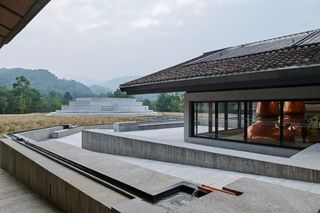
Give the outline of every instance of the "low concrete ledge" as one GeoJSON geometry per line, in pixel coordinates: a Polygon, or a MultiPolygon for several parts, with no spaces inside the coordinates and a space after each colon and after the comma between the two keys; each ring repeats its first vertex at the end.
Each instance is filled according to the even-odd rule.
{"type": "Polygon", "coordinates": [[[19,135],[24,136],[24,137],[29,138],[36,141],[40,141],[49,139],[52,132],[57,131],[63,130],[65,128],[62,126],[55,126],[57,127],[52,127],[40,129],[19,133],[19,135]]]}
{"type": "Polygon", "coordinates": [[[48,159],[41,155],[36,153],[9,139],[0,139],[0,163],[2,168],[18,180],[39,194],[44,198],[65,212],[83,213],[100,212],[111,212],[112,206],[129,200],[125,197],[97,183],[48,159]]]}
{"type": "Polygon", "coordinates": [[[114,123],[114,128],[113,128],[115,132],[125,132],[132,131],[147,130],[156,129],[171,128],[182,127],[184,126],[184,122],[182,121],[178,121],[160,122],[152,122],[148,123],[144,122],[138,122],[132,121],[134,122],[118,122],[114,123]]]}
{"type": "Polygon", "coordinates": [[[92,151],[119,155],[128,156],[161,161],[205,167],[239,172],[260,175],[296,180],[320,183],[320,170],[312,168],[307,168],[294,163],[291,159],[271,156],[273,160],[268,159],[268,157],[264,155],[254,154],[248,155],[244,152],[243,156],[231,154],[241,152],[232,150],[233,151],[228,150],[229,154],[221,152],[213,152],[181,146],[172,145],[155,141],[150,141],[149,139],[125,135],[124,134],[112,132],[108,133],[101,133],[83,130],[82,135],[82,144],[83,148],[92,151]]]}
{"type": "Polygon", "coordinates": [[[82,125],[81,127],[77,127],[73,128],[60,130],[54,131],[50,134],[50,138],[54,138],[55,139],[68,136],[81,132],[84,128],[82,125]]]}
{"type": "Polygon", "coordinates": [[[71,127],[69,124],[69,128],[64,129],[60,130],[54,131],[50,134],[50,138],[54,138],[55,139],[72,135],[80,132],[85,129],[113,129],[113,124],[104,124],[100,125],[91,125],[85,126],[71,127]]]}
{"type": "Polygon", "coordinates": [[[86,129],[113,129],[113,125],[115,124],[112,123],[111,124],[107,124],[93,125],[89,125],[83,127],[86,129]]]}
{"type": "Polygon", "coordinates": [[[58,138],[65,137],[74,134],[78,133],[85,129],[113,129],[113,124],[102,124],[100,125],[91,125],[85,126],[73,127],[70,125],[64,125],[39,129],[35,130],[27,131],[19,133],[17,133],[18,136],[22,136],[26,138],[28,138],[35,141],[42,141],[47,140],[51,138],[57,139],[58,138]]]}

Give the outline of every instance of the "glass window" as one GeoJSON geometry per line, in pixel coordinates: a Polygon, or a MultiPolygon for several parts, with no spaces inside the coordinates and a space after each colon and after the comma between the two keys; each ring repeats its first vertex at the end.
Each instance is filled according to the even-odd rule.
{"type": "Polygon", "coordinates": [[[227,129],[225,118],[226,118],[225,104],[226,104],[225,102],[222,102],[218,103],[218,110],[217,108],[218,114],[218,129],[219,133],[221,131],[225,131],[223,130],[227,129]]]}
{"type": "Polygon", "coordinates": [[[226,140],[237,141],[258,144],[274,145],[299,148],[304,148],[314,143],[320,143],[320,101],[305,101],[275,100],[273,101],[248,101],[226,102],[199,102],[193,104],[193,135],[195,136],[226,140]]]}
{"type": "Polygon", "coordinates": [[[202,136],[207,136],[205,135],[209,133],[209,103],[195,103],[195,135],[202,136]]]}
{"type": "Polygon", "coordinates": [[[308,146],[312,143],[320,142],[320,128],[319,124],[320,114],[320,102],[296,101],[285,101],[283,111],[283,135],[284,133],[283,141],[283,145],[288,146],[300,147],[303,148],[308,146]]]}
{"type": "Polygon", "coordinates": [[[219,127],[218,138],[225,139],[229,140],[244,141],[244,126],[241,120],[242,119],[244,119],[244,113],[243,116],[241,111],[242,107],[242,104],[244,107],[244,103],[238,102],[224,102],[218,104],[218,108],[219,114],[218,116],[219,120],[219,127]]]}
{"type": "Polygon", "coordinates": [[[277,101],[262,101],[260,102],[253,102],[253,107],[252,111],[255,111],[255,113],[252,112],[252,124],[248,126],[247,131],[247,142],[262,143],[274,145],[280,145],[280,103],[277,101]]]}

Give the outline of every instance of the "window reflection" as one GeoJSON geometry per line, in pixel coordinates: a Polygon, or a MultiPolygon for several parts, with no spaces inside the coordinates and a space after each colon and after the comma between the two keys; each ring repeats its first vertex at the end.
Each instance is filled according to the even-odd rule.
{"type": "Polygon", "coordinates": [[[195,103],[195,108],[196,114],[195,118],[196,128],[195,135],[203,135],[209,132],[209,103],[195,103]]]}
{"type": "Polygon", "coordinates": [[[301,147],[305,147],[309,146],[309,143],[314,143],[319,142],[320,135],[319,120],[320,104],[316,102],[291,101],[286,101],[284,104],[284,115],[283,126],[284,132],[287,132],[291,134],[291,138],[284,138],[284,145],[288,146],[301,147]]]}
{"type": "Polygon", "coordinates": [[[257,103],[255,111],[256,111],[256,120],[253,124],[248,127],[247,132],[247,141],[250,142],[264,143],[279,144],[280,140],[280,127],[279,123],[280,119],[280,107],[278,102],[276,101],[263,101],[257,103]]]}
{"type": "Polygon", "coordinates": [[[244,141],[244,131],[242,123],[242,119],[244,119],[242,110],[244,105],[244,103],[238,102],[226,102],[222,103],[219,103],[218,107],[219,113],[219,127],[218,138],[230,140],[244,141]]]}
{"type": "Polygon", "coordinates": [[[237,141],[241,142],[276,145],[290,147],[303,148],[315,143],[320,142],[320,101],[249,101],[227,102],[200,102],[193,105],[194,110],[193,115],[194,120],[193,125],[193,129],[194,136],[207,137],[217,139],[237,141]]]}

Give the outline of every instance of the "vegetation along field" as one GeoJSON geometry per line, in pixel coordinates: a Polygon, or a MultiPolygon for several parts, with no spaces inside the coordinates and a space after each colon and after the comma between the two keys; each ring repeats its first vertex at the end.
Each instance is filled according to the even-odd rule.
{"type": "Polygon", "coordinates": [[[78,126],[85,125],[89,125],[108,124],[116,122],[129,121],[147,121],[159,117],[177,118],[182,116],[182,113],[163,113],[158,116],[101,116],[97,117],[89,116],[66,117],[62,116],[50,116],[45,114],[37,113],[35,114],[30,114],[8,115],[0,115],[0,136],[6,133],[23,131],[28,130],[47,127],[65,124],[70,124],[78,126]]]}

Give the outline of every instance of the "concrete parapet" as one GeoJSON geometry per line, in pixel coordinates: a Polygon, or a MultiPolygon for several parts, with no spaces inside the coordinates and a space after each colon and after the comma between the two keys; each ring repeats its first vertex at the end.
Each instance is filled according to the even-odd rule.
{"type": "Polygon", "coordinates": [[[36,141],[42,141],[47,140],[51,138],[57,139],[58,138],[64,137],[81,132],[84,129],[113,129],[113,124],[103,124],[101,125],[90,125],[86,126],[72,127],[69,125],[65,125],[39,129],[20,133],[16,134],[36,141]]]}
{"type": "Polygon", "coordinates": [[[101,133],[83,130],[82,135],[82,148],[97,152],[99,152],[120,155],[168,162],[175,163],[219,169],[239,172],[260,175],[296,180],[320,183],[320,170],[296,165],[286,158],[275,157],[275,161],[268,161],[262,154],[260,158],[253,158],[223,153],[206,151],[187,147],[156,142],[143,138],[135,137],[112,132],[108,133],[101,133]],[[277,162],[280,158],[281,161],[277,162]]]}
{"type": "Polygon", "coordinates": [[[82,125],[81,127],[77,127],[68,129],[65,129],[54,131],[50,134],[50,138],[54,138],[55,139],[68,136],[74,134],[81,132],[84,128],[82,125]]]}
{"type": "Polygon", "coordinates": [[[113,123],[111,124],[106,124],[96,125],[92,125],[84,126],[84,129],[113,129],[113,123]]]}
{"type": "Polygon", "coordinates": [[[1,167],[11,175],[50,202],[65,212],[83,213],[100,212],[111,212],[112,206],[128,200],[128,198],[86,178],[85,177],[58,164],[16,143],[9,139],[0,139],[0,159],[1,167]]]}
{"type": "Polygon", "coordinates": [[[21,133],[18,134],[27,138],[29,138],[33,140],[38,141],[46,140],[50,138],[52,132],[63,130],[65,128],[62,126],[58,126],[54,127],[46,128],[35,130],[29,131],[21,133]]]}
{"type": "Polygon", "coordinates": [[[170,128],[183,127],[184,125],[183,121],[177,121],[171,122],[173,121],[167,122],[152,122],[148,123],[142,122],[137,122],[133,121],[135,122],[118,122],[114,123],[114,132],[122,132],[133,131],[144,130],[157,129],[170,128]]]}

